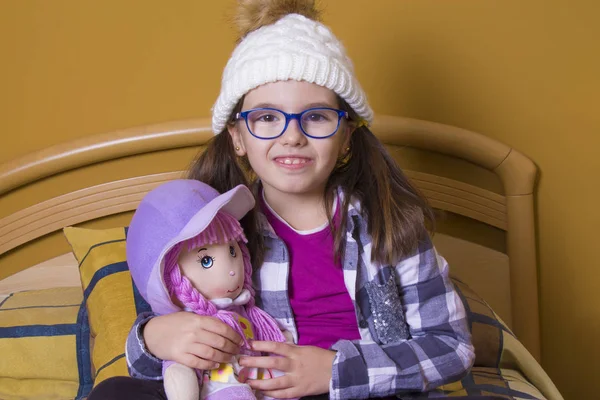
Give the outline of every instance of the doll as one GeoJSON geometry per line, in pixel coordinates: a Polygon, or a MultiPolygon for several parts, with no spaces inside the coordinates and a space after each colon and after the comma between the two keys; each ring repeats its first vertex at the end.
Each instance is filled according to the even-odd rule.
{"type": "MultiPolygon", "coordinates": [[[[244,341],[240,354],[257,355],[250,348],[248,339],[266,340],[284,342],[285,338],[276,321],[255,305],[251,278],[252,270],[246,238],[239,221],[254,205],[254,197],[243,184],[223,194],[197,180],[179,179],[161,185],[146,195],[133,216],[127,235],[127,259],[133,279],[139,291],[157,315],[184,310],[218,318],[238,332],[244,341]]],[[[261,393],[256,393],[244,382],[248,379],[265,379],[282,374],[277,371],[241,368],[235,356],[228,364],[222,364],[216,370],[198,371],[172,361],[163,361],[163,375],[168,400],[189,399],[251,399],[262,398],[261,393]]]]}

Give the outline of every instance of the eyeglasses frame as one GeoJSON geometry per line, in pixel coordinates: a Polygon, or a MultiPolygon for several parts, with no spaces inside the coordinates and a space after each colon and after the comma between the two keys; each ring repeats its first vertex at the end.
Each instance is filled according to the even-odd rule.
{"type": "Polygon", "coordinates": [[[307,137],[315,139],[326,139],[336,134],[339,129],[341,123],[341,119],[344,118],[349,119],[349,114],[345,111],[328,107],[315,107],[307,109],[299,113],[287,113],[279,109],[267,107],[268,108],[256,108],[237,113],[235,116],[235,120],[244,119],[248,130],[253,137],[263,140],[272,140],[281,137],[287,129],[291,120],[297,120],[301,131],[307,137]],[[260,110],[271,111],[276,111],[282,113],[286,119],[285,125],[281,133],[277,136],[266,138],[255,135],[249,125],[247,117],[252,111],[262,111],[260,110]],[[315,110],[329,110],[336,111],[338,115],[338,120],[336,128],[329,136],[314,136],[307,133],[302,126],[301,117],[306,113],[315,110]]]}

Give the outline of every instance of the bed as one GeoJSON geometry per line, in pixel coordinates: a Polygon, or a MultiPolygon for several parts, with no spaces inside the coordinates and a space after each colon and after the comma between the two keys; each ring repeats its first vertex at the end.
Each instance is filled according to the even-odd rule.
{"type": "MultiPolygon", "coordinates": [[[[189,163],[212,136],[209,119],[192,119],[138,127],[86,137],[38,151],[0,165],[0,351],[5,361],[0,368],[0,399],[45,398],[84,398],[92,387],[107,377],[127,373],[123,351],[124,336],[137,312],[146,308],[131,282],[124,257],[124,243],[129,219],[144,194],[162,182],[184,176],[189,163]]],[[[541,356],[540,342],[534,199],[537,169],[534,163],[519,151],[477,133],[436,123],[393,116],[378,116],[371,127],[439,215],[433,242],[449,262],[454,282],[468,309],[470,326],[476,348],[476,363],[470,374],[462,380],[444,386],[427,396],[452,396],[468,394],[493,394],[506,399],[529,398],[563,399],[538,362],[541,356]]]]}

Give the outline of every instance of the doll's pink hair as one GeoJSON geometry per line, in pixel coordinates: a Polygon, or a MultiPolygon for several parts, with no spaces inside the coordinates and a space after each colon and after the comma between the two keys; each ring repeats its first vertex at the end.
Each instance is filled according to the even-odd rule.
{"type": "Polygon", "coordinates": [[[252,286],[252,269],[249,252],[246,245],[247,240],[239,221],[226,212],[219,211],[208,226],[197,236],[176,245],[166,254],[164,274],[166,288],[170,294],[180,300],[187,308],[200,315],[216,317],[237,331],[244,340],[245,345],[249,347],[242,328],[232,312],[218,309],[197,290],[186,277],[182,275],[178,263],[178,258],[182,249],[186,248],[190,250],[206,245],[227,243],[233,240],[237,241],[242,253],[244,265],[244,288],[250,292],[252,299],[244,306],[250,320],[253,325],[256,339],[269,341],[284,342],[285,338],[274,319],[255,305],[255,292],[252,286]]]}

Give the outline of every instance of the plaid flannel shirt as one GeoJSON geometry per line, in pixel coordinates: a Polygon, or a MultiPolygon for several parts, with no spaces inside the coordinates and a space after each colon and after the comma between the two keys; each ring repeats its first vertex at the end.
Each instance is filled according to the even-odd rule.
{"type": "MultiPolygon", "coordinates": [[[[381,265],[371,262],[371,238],[367,232],[367,222],[360,214],[359,204],[353,203],[348,210],[347,239],[343,263],[345,285],[355,307],[361,340],[340,340],[331,347],[336,353],[332,368],[330,399],[357,399],[398,395],[426,391],[446,383],[457,381],[467,374],[474,360],[474,349],[471,343],[464,306],[450,281],[448,264],[436,251],[428,236],[422,240],[415,254],[401,260],[395,265],[381,265]],[[385,306],[376,301],[383,298],[400,303],[403,313],[396,312],[387,322],[381,323],[377,317],[387,316],[385,306]],[[394,282],[391,289],[388,282],[394,282]]],[[[265,238],[265,260],[254,276],[257,305],[276,319],[282,328],[291,332],[297,344],[298,337],[287,290],[289,269],[287,248],[262,215],[263,234],[265,238]]],[[[139,315],[127,340],[126,356],[131,375],[136,378],[161,380],[161,362],[146,350],[140,329],[153,315],[147,313],[139,315]]]]}

